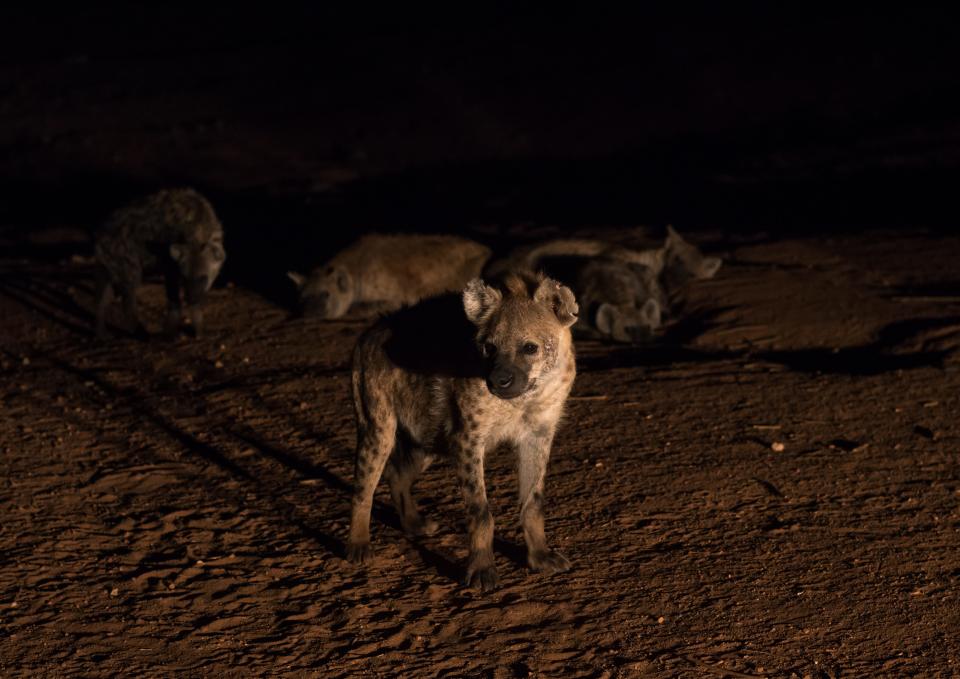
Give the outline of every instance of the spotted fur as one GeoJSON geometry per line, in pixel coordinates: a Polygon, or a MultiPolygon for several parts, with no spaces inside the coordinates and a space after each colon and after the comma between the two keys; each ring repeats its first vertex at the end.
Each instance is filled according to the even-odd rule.
{"type": "Polygon", "coordinates": [[[352,384],[358,436],[354,493],[347,559],[362,563],[371,558],[369,523],[374,491],[382,475],[386,477],[404,529],[411,535],[431,534],[438,527],[434,521],[421,517],[410,488],[435,455],[447,456],[454,465],[467,512],[470,552],[464,581],[488,590],[498,583],[492,547],[494,521],[487,502],[483,469],[485,454],[503,441],[514,445],[519,479],[520,516],[532,568],[549,573],[568,569],[569,561],[546,544],[543,513],[544,479],[553,438],[576,373],[570,328],[579,309],[571,291],[550,278],[509,273],[496,283],[473,279],[461,294],[431,298],[383,319],[359,339],[353,356],[352,384]]]}
{"type": "Polygon", "coordinates": [[[194,330],[199,333],[202,326],[202,313],[199,308],[225,261],[222,226],[209,202],[192,188],[160,190],[113,212],[96,234],[95,253],[99,266],[97,292],[97,335],[103,337],[106,332],[105,315],[114,293],[118,291],[122,295],[127,320],[138,335],[146,332],[137,312],[136,293],[146,272],[159,269],[164,275],[168,305],[167,330],[173,332],[180,327],[183,297],[190,306],[194,330]]]}

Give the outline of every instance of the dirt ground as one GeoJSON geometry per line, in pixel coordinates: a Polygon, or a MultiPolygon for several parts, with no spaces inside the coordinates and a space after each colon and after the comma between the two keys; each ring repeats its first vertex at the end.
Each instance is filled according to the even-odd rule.
{"type": "MultiPolygon", "coordinates": [[[[214,291],[205,340],[96,342],[89,338],[89,263],[82,259],[6,258],[0,262],[0,452],[3,465],[0,588],[0,670],[5,675],[363,676],[752,677],[955,676],[960,670],[958,405],[960,328],[959,239],[914,232],[726,244],[721,274],[693,289],[686,316],[652,346],[637,348],[578,342],[578,378],[554,449],[547,485],[548,533],[575,565],[569,573],[547,578],[529,572],[524,561],[509,451],[490,456],[487,473],[498,530],[497,559],[503,586],[486,596],[457,584],[466,552],[463,513],[449,467],[439,463],[419,485],[426,510],[442,520],[439,534],[414,543],[404,538],[384,487],[373,522],[376,558],[366,571],[343,562],[354,432],[348,387],[348,354],[365,321],[291,321],[286,310],[229,281],[214,291]]],[[[163,306],[159,284],[143,288],[146,313],[158,329],[163,306]]]]}

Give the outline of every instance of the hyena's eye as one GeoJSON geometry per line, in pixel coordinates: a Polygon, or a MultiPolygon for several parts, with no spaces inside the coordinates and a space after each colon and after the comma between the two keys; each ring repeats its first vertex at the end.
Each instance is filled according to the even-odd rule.
{"type": "Polygon", "coordinates": [[[539,349],[538,345],[532,342],[528,342],[523,345],[521,349],[524,354],[528,355],[532,355],[536,354],[539,349]]]}
{"type": "Polygon", "coordinates": [[[496,346],[492,343],[488,342],[484,342],[482,346],[481,351],[485,357],[490,357],[496,354],[497,350],[496,346]]]}

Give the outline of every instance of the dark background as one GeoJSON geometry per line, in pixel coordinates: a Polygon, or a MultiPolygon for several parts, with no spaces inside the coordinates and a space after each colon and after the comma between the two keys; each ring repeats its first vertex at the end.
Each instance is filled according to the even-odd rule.
{"type": "Polygon", "coordinates": [[[518,12],[477,7],[470,13],[333,9],[260,3],[256,9],[116,6],[5,9],[0,46],[0,226],[9,244],[38,226],[75,225],[90,229],[124,199],[168,184],[189,184],[209,193],[222,217],[234,252],[247,250],[286,268],[306,265],[366,229],[486,233],[492,241],[523,235],[523,224],[559,227],[675,225],[683,231],[718,230],[724,234],[819,234],[878,228],[947,230],[952,227],[960,154],[960,112],[955,95],[960,75],[955,24],[932,11],[771,10],[518,12]]]}

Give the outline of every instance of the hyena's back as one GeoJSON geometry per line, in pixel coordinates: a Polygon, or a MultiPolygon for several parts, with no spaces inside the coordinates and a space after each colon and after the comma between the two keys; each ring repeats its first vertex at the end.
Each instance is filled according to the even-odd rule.
{"type": "Polygon", "coordinates": [[[463,317],[461,296],[454,292],[426,299],[414,306],[403,308],[381,319],[359,338],[353,354],[353,394],[358,422],[362,424],[388,416],[387,409],[396,416],[400,435],[413,437],[419,445],[430,445],[433,430],[441,425],[438,417],[446,383],[452,378],[479,378],[482,374],[482,365],[474,360],[473,337],[476,329],[463,317]]]}
{"type": "Polygon", "coordinates": [[[461,289],[467,281],[479,275],[491,252],[489,248],[472,240],[452,235],[402,235],[372,234],[363,237],[332,260],[338,265],[345,267],[362,281],[360,287],[363,296],[356,301],[382,301],[399,305],[410,304],[424,298],[461,289]]]}
{"type": "Polygon", "coordinates": [[[137,200],[113,212],[98,231],[95,248],[98,260],[110,273],[114,280],[123,281],[132,274],[138,278],[143,269],[155,266],[170,244],[177,243],[193,244],[217,241],[222,243],[223,228],[208,200],[191,188],[179,188],[159,191],[137,200]]]}

